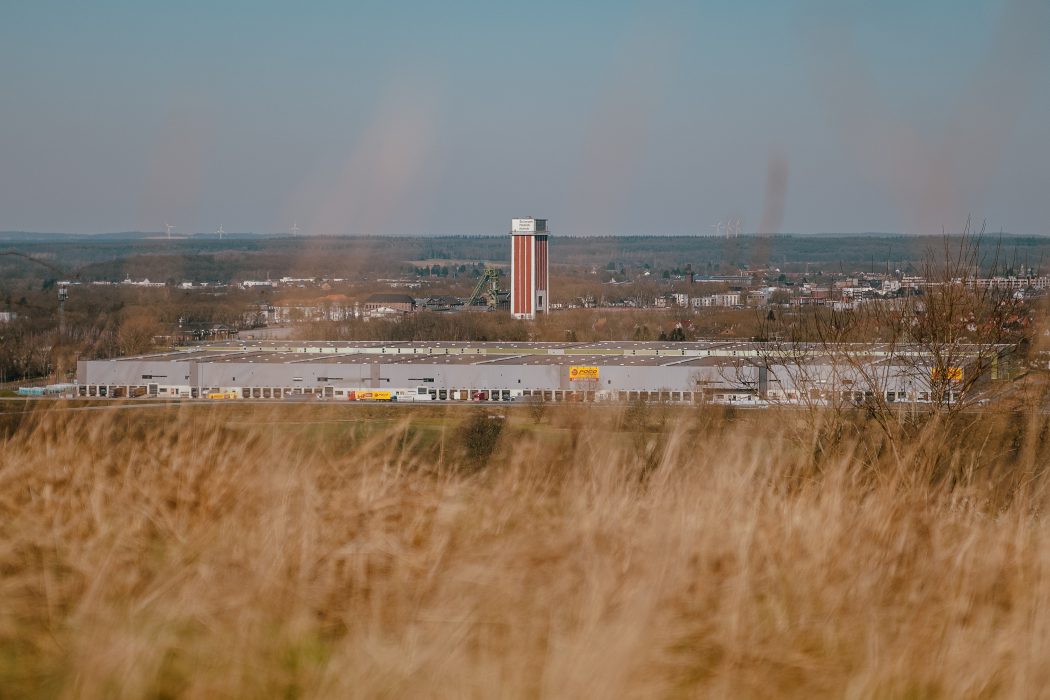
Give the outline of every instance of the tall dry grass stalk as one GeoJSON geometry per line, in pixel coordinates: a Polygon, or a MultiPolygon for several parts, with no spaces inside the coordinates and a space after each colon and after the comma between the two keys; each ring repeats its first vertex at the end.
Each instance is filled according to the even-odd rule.
{"type": "Polygon", "coordinates": [[[512,411],[489,459],[464,467],[465,412],[328,410],[221,406],[160,411],[36,412],[11,428],[0,453],[0,695],[35,697],[572,697],[921,697],[1040,696],[1050,687],[1050,533],[1042,514],[1047,501],[1047,420],[1036,413],[983,419],[956,435],[935,424],[895,453],[863,425],[829,449],[799,438],[794,414],[566,408],[539,413],[512,411]]]}

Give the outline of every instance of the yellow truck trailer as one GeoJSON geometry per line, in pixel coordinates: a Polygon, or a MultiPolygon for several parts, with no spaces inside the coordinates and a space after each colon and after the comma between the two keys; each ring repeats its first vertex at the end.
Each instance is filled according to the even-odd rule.
{"type": "Polygon", "coordinates": [[[348,392],[348,399],[360,401],[391,401],[392,396],[392,392],[388,390],[357,390],[348,392]]]}

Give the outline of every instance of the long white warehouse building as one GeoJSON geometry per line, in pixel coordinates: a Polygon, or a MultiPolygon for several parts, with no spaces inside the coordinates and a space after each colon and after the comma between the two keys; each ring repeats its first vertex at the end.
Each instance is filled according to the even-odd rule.
{"type": "MultiPolygon", "coordinates": [[[[308,395],[346,399],[371,392],[390,392],[394,400],[508,400],[531,397],[544,400],[779,401],[790,401],[830,392],[862,398],[877,391],[896,401],[930,401],[930,391],[938,389],[937,373],[919,354],[875,345],[865,349],[864,367],[844,367],[817,348],[791,348],[789,363],[782,348],[751,341],[713,341],[685,342],[536,343],[313,341],[231,341],[133,357],[78,362],[78,391],[81,396],[199,398],[220,395],[224,398],[282,398],[308,395]]],[[[952,368],[948,390],[961,390],[968,367],[952,368]]],[[[1004,375],[993,352],[994,367],[987,374],[993,378],[1004,375]]]]}

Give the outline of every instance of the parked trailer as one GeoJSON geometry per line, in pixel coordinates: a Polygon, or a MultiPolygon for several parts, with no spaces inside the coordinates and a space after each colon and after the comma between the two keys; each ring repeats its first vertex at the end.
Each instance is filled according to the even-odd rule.
{"type": "Polygon", "coordinates": [[[431,401],[434,397],[426,387],[419,387],[415,388],[394,389],[394,400],[398,402],[412,402],[431,401]]]}
{"type": "Polygon", "coordinates": [[[239,399],[239,394],[234,391],[223,391],[221,392],[211,392],[207,394],[207,398],[211,400],[224,400],[239,399]]]}
{"type": "Polygon", "coordinates": [[[347,398],[351,401],[378,401],[387,402],[392,400],[393,395],[390,390],[355,390],[347,392],[347,398]]]}
{"type": "MultiPolygon", "coordinates": [[[[437,392],[423,387],[415,388],[394,388],[387,390],[363,389],[349,389],[345,390],[346,399],[350,401],[369,401],[418,402],[435,400],[437,392]]],[[[342,396],[342,390],[338,390],[337,395],[342,396]]]]}
{"type": "Polygon", "coordinates": [[[53,384],[41,387],[19,387],[16,392],[18,396],[49,396],[74,395],[78,387],[74,384],[53,384]]]}

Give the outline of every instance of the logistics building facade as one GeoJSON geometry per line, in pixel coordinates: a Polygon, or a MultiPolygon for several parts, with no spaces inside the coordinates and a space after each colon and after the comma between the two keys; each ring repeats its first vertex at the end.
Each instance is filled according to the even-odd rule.
{"type": "MultiPolygon", "coordinates": [[[[961,392],[968,367],[953,368],[947,382],[940,382],[922,358],[873,345],[863,366],[841,366],[816,350],[802,361],[797,348],[786,354],[765,344],[744,341],[547,343],[308,341],[230,341],[151,355],[77,363],[80,396],[263,399],[305,397],[352,399],[381,392],[389,400],[544,400],[713,402],[752,404],[816,402],[846,398],[860,403],[877,395],[893,402],[936,402],[933,391],[961,392]]],[[[1006,376],[995,363],[989,377],[1006,376]]]]}

